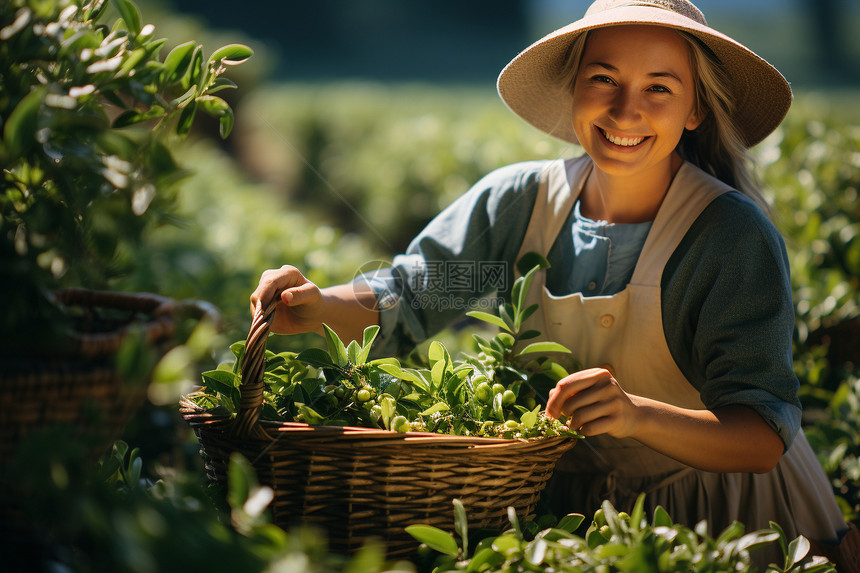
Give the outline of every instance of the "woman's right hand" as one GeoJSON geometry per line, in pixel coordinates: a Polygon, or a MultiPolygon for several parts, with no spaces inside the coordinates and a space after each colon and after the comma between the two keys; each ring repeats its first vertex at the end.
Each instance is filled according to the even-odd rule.
{"type": "Polygon", "coordinates": [[[281,303],[276,309],[270,331],[279,334],[295,334],[309,332],[322,332],[322,325],[324,314],[324,300],[318,286],[309,280],[294,266],[285,265],[280,268],[267,270],[262,273],[257,289],[253,292],[250,298],[251,314],[255,314],[259,308],[265,309],[273,300],[280,299],[281,303]]]}

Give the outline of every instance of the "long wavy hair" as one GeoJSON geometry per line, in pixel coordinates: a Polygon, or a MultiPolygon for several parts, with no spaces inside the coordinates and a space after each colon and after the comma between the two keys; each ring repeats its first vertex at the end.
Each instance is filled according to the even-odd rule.
{"type": "MultiPolygon", "coordinates": [[[[685,130],[676,149],[682,158],[746,195],[762,208],[767,215],[771,216],[771,209],[760,189],[758,182],[752,170],[752,161],[746,145],[735,123],[733,114],[735,104],[731,86],[731,78],[724,66],[707,45],[693,35],[683,31],[675,30],[690,46],[690,63],[696,86],[696,105],[699,116],[705,118],[694,131],[685,130]]],[[[569,49],[560,79],[573,92],[588,34],[587,30],[576,38],[569,49]]]]}

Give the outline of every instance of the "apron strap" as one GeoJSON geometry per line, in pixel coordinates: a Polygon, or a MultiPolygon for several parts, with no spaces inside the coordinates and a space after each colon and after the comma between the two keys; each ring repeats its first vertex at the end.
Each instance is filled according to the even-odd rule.
{"type": "Polygon", "coordinates": [[[701,213],[715,198],[733,188],[711,176],[689,162],[684,162],[671,183],[644,244],[631,280],[631,284],[659,286],[665,265],[693,223],[701,213]]]}

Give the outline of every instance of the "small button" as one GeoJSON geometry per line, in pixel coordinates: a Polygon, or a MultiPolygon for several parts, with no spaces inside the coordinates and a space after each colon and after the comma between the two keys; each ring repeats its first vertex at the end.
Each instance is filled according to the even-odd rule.
{"type": "Polygon", "coordinates": [[[588,283],[587,288],[592,291],[596,289],[597,285],[596,282],[592,281],[588,283]]]}
{"type": "Polygon", "coordinates": [[[604,315],[600,317],[600,325],[607,328],[612,326],[614,322],[614,318],[613,316],[609,314],[604,315]]]}

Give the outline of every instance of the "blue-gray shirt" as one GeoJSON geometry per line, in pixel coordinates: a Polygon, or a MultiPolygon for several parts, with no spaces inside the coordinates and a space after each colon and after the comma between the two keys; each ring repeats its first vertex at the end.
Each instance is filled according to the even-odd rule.
{"type": "MultiPolygon", "coordinates": [[[[798,382],[792,368],[792,335],[794,320],[787,256],[781,235],[757,206],[737,191],[717,197],[698,217],[664,267],[661,283],[662,318],[667,344],[681,372],[699,390],[703,403],[710,409],[738,403],[755,409],[779,434],[788,448],[800,426],[800,404],[797,396],[798,382]]],[[[490,173],[443,211],[413,240],[405,254],[396,256],[391,267],[369,278],[379,300],[381,329],[375,355],[401,355],[461,317],[466,310],[487,304],[487,294],[507,295],[513,283],[514,266],[537,195],[539,175],[546,163],[535,161],[509,165],[490,173]]],[[[556,296],[580,292],[585,296],[614,295],[627,285],[651,224],[614,225],[588,220],[574,207],[548,255],[547,288],[556,296]]]]}

